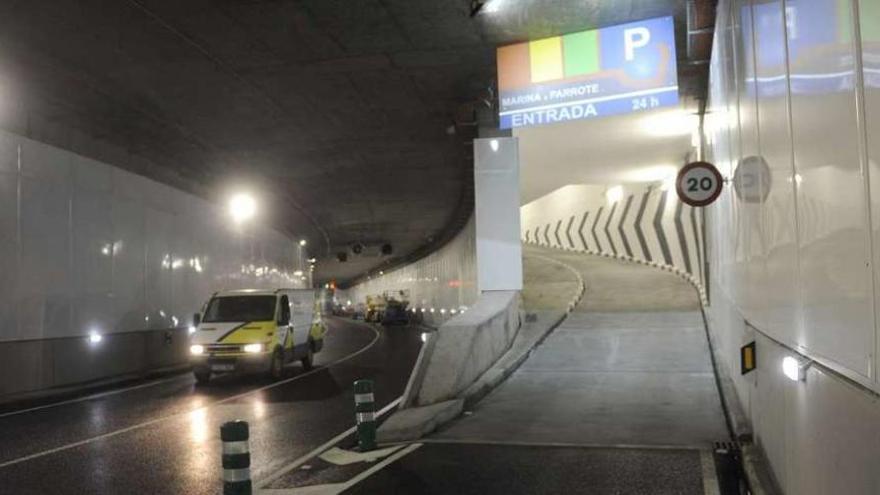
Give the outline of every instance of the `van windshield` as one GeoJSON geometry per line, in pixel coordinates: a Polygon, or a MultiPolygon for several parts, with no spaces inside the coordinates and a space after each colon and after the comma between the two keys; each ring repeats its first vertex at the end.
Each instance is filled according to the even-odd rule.
{"type": "Polygon", "coordinates": [[[214,298],[210,301],[202,321],[208,323],[227,322],[274,321],[276,296],[225,296],[214,298]]]}

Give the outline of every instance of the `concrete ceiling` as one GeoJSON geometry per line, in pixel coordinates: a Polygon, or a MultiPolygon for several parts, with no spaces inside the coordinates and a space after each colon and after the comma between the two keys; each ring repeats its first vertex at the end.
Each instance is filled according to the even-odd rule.
{"type": "MultiPolygon", "coordinates": [[[[106,161],[219,202],[235,189],[250,189],[260,197],[264,219],[296,238],[307,237],[311,255],[319,257],[318,279],[345,279],[393,262],[408,254],[428,252],[463,226],[472,208],[472,160],[469,148],[476,108],[491,97],[495,76],[494,50],[499,45],[663,15],[675,15],[680,47],[689,41],[686,0],[498,0],[497,11],[472,15],[470,0],[9,0],[0,3],[0,127],[106,161]],[[393,259],[367,258],[336,263],[334,253],[355,242],[390,242],[396,250],[393,259]]],[[[683,94],[702,94],[706,68],[689,52],[678,56],[683,94]]]]}
{"type": "Polygon", "coordinates": [[[693,153],[692,134],[698,123],[698,114],[694,105],[594,120],[585,120],[516,130],[514,134],[519,140],[521,175],[521,201],[525,204],[568,184],[599,184],[608,185],[637,182],[652,182],[666,179],[677,171],[693,153]]]}

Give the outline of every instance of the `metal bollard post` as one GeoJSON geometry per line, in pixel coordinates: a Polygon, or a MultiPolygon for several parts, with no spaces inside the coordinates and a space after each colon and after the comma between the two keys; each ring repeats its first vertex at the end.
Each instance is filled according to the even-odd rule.
{"type": "Polygon", "coordinates": [[[358,380],[354,384],[356,416],[358,441],[360,450],[363,452],[372,450],[376,448],[375,404],[374,405],[373,382],[370,380],[358,380]]]}
{"type": "Polygon", "coordinates": [[[244,421],[238,420],[224,423],[221,427],[221,439],[223,443],[222,460],[224,487],[223,491],[224,495],[252,495],[252,484],[250,475],[249,424],[244,421]]]}

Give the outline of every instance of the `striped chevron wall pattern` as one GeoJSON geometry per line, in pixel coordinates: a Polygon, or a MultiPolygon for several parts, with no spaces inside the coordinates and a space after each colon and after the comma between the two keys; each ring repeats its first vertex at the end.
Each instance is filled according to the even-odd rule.
{"type": "Polygon", "coordinates": [[[702,234],[703,215],[699,208],[693,208],[679,201],[673,189],[666,190],[658,184],[643,184],[611,187],[581,184],[565,186],[522,207],[522,239],[525,243],[610,257],[649,265],[674,272],[694,285],[706,304],[705,279],[705,247],[702,234]]]}

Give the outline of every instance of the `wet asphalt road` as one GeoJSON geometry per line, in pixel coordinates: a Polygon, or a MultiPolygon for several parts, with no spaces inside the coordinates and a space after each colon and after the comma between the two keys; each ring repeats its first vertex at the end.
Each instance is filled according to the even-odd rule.
{"type": "Polygon", "coordinates": [[[156,493],[217,494],[221,489],[219,425],[228,420],[243,419],[251,424],[252,475],[255,481],[265,477],[354,425],[352,383],[359,378],[375,379],[377,410],[401,395],[422,343],[418,329],[402,327],[376,330],[364,323],[332,318],[324,350],[316,358],[316,370],[305,374],[297,363],[288,369],[288,378],[275,384],[262,377],[220,377],[206,387],[196,385],[190,373],[160,379],[148,385],[116,394],[15,415],[0,416],[0,494],[156,493]]]}

